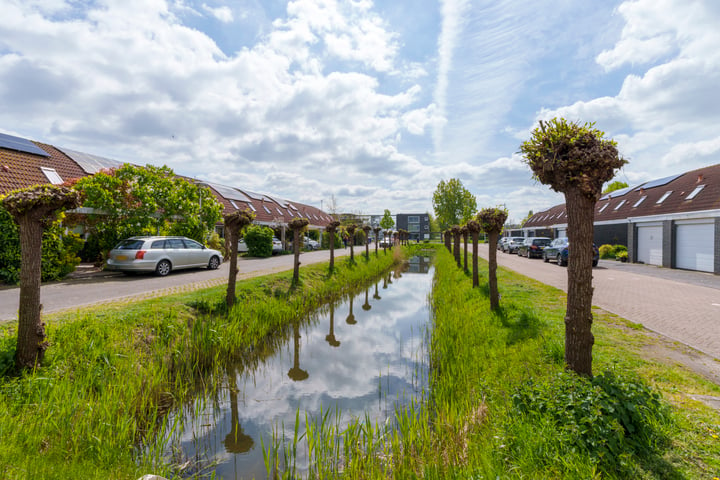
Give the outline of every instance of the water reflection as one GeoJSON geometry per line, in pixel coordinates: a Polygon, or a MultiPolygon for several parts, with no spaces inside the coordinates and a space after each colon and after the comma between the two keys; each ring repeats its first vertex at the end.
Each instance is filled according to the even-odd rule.
{"type": "MultiPolygon", "coordinates": [[[[342,302],[327,306],[307,321],[294,323],[288,335],[292,340],[276,348],[275,353],[252,369],[249,363],[227,371],[227,394],[223,388],[219,398],[201,398],[181,412],[186,430],[177,431],[172,443],[188,458],[199,458],[214,463],[215,476],[229,479],[262,478],[266,476],[261,441],[267,447],[270,443],[273,431],[285,431],[285,438],[292,438],[296,414],[300,413],[299,435],[305,430],[304,417],[316,418],[322,410],[339,409],[342,429],[354,418],[369,416],[371,420],[381,422],[393,416],[396,404],[407,404],[427,389],[427,356],[425,327],[428,323],[427,296],[431,287],[431,275],[403,274],[399,272],[390,272],[342,302]],[[364,304],[356,319],[353,310],[354,299],[364,293],[364,304]],[[335,311],[349,312],[345,322],[335,325],[335,311]],[[381,281],[385,290],[381,300],[379,290],[381,281]],[[373,286],[375,295],[368,293],[373,286]]],[[[307,469],[306,447],[298,447],[298,470],[307,469]]]]}

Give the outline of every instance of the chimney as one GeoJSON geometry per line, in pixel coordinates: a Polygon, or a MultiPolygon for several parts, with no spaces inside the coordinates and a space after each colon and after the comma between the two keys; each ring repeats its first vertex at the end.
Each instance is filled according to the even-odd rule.
{"type": "Polygon", "coordinates": [[[703,179],[703,175],[704,174],[700,173],[697,178],[697,183],[700,183],[703,179]]]}

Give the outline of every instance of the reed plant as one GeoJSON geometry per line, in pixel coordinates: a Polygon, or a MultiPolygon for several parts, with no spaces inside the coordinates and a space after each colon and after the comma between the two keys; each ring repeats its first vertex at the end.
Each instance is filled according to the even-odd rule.
{"type": "Polygon", "coordinates": [[[223,286],[150,300],[82,309],[77,312],[45,316],[50,345],[43,365],[18,377],[8,376],[9,364],[1,359],[12,358],[16,328],[12,325],[0,326],[0,440],[0,477],[10,479],[42,478],[46,479],[91,478],[134,479],[150,472],[169,478],[188,475],[186,462],[168,457],[165,444],[179,424],[165,421],[168,412],[191,401],[196,395],[215,388],[211,380],[223,376],[227,365],[240,358],[252,358],[256,363],[270,353],[294,319],[302,318],[323,303],[333,300],[387,270],[398,259],[390,255],[382,255],[360,264],[338,261],[331,277],[327,273],[327,264],[312,265],[302,268],[302,284],[292,290],[292,271],[238,282],[237,304],[229,310],[225,307],[223,286]]]}

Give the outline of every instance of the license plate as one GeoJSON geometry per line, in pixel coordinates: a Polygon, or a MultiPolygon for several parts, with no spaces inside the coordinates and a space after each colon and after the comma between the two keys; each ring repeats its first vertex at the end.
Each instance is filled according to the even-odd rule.
{"type": "Polygon", "coordinates": [[[116,259],[119,260],[126,260],[129,258],[125,255],[117,255],[116,259]]]}

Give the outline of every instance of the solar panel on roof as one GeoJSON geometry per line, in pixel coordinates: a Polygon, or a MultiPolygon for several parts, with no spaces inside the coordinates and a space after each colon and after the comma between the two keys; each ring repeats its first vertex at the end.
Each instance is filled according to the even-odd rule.
{"type": "Polygon", "coordinates": [[[646,183],[636,188],[640,188],[647,189],[665,185],[673,181],[684,174],[677,174],[674,175],[655,180],[646,183]]]}
{"type": "Polygon", "coordinates": [[[249,198],[235,188],[225,186],[212,183],[207,183],[214,189],[224,197],[228,199],[237,200],[245,202],[250,202],[249,198]]]}
{"type": "Polygon", "coordinates": [[[123,162],[99,156],[64,148],[60,150],[74,161],[88,174],[94,174],[104,169],[117,168],[122,166],[123,162]]]}
{"type": "Polygon", "coordinates": [[[32,142],[23,138],[0,133],[0,147],[13,150],[42,156],[46,157],[50,157],[50,155],[32,142]]]}

